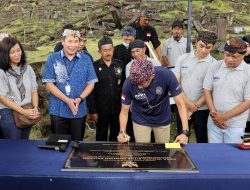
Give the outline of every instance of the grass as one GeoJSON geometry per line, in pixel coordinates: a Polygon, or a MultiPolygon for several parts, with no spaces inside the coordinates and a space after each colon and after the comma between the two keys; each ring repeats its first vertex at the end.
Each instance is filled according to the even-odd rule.
{"type": "Polygon", "coordinates": [[[207,6],[216,10],[216,12],[221,13],[227,13],[231,11],[232,9],[229,4],[229,3],[221,1],[215,1],[212,3],[207,4],[207,6]]]}
{"type": "Polygon", "coordinates": [[[169,10],[171,11],[167,11],[160,13],[160,17],[161,16],[166,18],[166,20],[171,20],[175,19],[177,15],[184,14],[180,11],[176,10],[169,10]]]}
{"type": "MultiPolygon", "coordinates": [[[[44,61],[46,61],[49,54],[53,53],[54,49],[55,43],[52,43],[52,44],[44,46],[38,47],[36,51],[26,51],[26,52],[28,63],[44,61]]],[[[98,47],[97,44],[99,39],[91,38],[89,38],[86,44],[88,50],[91,55],[93,56],[94,60],[96,60],[100,58],[100,55],[98,51],[98,47]]],[[[122,40],[121,39],[121,38],[117,36],[113,36],[115,37],[112,37],[113,43],[115,45],[120,44],[122,40]]],[[[220,59],[222,58],[221,54],[216,52],[217,53],[213,54],[216,58],[220,59]]],[[[165,40],[165,38],[161,38],[160,41],[163,43],[165,40]]],[[[250,30],[250,26],[249,29],[246,26],[247,31],[248,30],[250,30]]]]}
{"type": "Polygon", "coordinates": [[[45,61],[47,59],[48,55],[54,51],[54,46],[55,46],[53,43],[52,45],[46,46],[44,46],[38,47],[36,51],[26,51],[27,59],[28,63],[36,62],[45,61]]]}
{"type": "MultiPolygon", "coordinates": [[[[47,136],[51,133],[46,133],[46,135],[42,135],[40,128],[41,127],[38,123],[38,125],[33,127],[32,128],[29,139],[34,140],[45,140],[49,137],[47,136]]],[[[95,141],[96,130],[90,130],[86,125],[85,127],[85,133],[84,140],[88,140],[95,141]]],[[[174,142],[176,134],[176,122],[173,122],[171,125],[171,129],[170,142],[174,142]]],[[[189,138],[189,143],[196,143],[196,141],[193,129],[191,130],[191,134],[189,138]]],[[[45,120],[47,120],[44,122],[50,122],[49,120],[49,116],[46,116],[45,120]]]]}
{"type": "MultiPolygon", "coordinates": [[[[49,54],[50,54],[54,51],[54,47],[56,43],[54,42],[49,45],[38,47],[36,51],[25,51],[27,56],[27,59],[29,63],[35,62],[46,61],[49,54]]],[[[93,56],[94,60],[96,60],[100,58],[100,55],[98,51],[98,43],[99,39],[93,38],[88,38],[86,45],[87,48],[89,53],[93,56]]],[[[121,37],[117,36],[113,36],[112,38],[114,46],[119,44],[122,42],[121,37]]],[[[163,38],[159,40],[163,43],[165,40],[165,38],[163,38]]]]}
{"type": "MultiPolygon", "coordinates": [[[[56,43],[52,43],[49,45],[38,47],[36,51],[25,51],[27,56],[27,59],[29,63],[35,62],[46,61],[49,54],[50,54],[54,51],[54,47],[56,43]]],[[[86,45],[89,52],[93,57],[95,61],[96,60],[100,58],[100,54],[98,52],[98,40],[100,39],[93,38],[89,38],[86,45]]],[[[112,36],[113,44],[116,45],[120,43],[121,43],[121,38],[116,36],[115,36],[113,38],[112,36]]]]}

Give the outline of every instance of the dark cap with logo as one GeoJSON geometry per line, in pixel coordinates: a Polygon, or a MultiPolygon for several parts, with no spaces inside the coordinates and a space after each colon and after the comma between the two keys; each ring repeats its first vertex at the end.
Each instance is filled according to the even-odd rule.
{"type": "Polygon", "coordinates": [[[145,17],[149,19],[152,19],[153,15],[153,11],[150,9],[146,9],[142,10],[140,15],[141,17],[145,17]]]}

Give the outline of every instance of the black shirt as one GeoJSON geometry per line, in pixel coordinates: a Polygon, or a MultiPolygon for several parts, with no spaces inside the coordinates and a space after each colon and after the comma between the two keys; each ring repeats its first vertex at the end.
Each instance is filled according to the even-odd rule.
{"type": "Polygon", "coordinates": [[[98,81],[95,85],[94,89],[87,99],[88,106],[90,115],[91,114],[93,114],[97,113],[101,115],[106,115],[110,114],[119,113],[121,109],[121,98],[122,86],[125,79],[125,67],[123,63],[119,60],[113,59],[112,64],[108,67],[101,58],[93,63],[94,67],[98,80],[98,81]]]}
{"type": "MultiPolygon", "coordinates": [[[[135,22],[129,25],[130,26],[134,28],[135,28],[136,32],[136,39],[140,39],[147,42],[151,41],[153,45],[154,49],[156,49],[161,43],[159,39],[156,31],[155,28],[149,25],[146,26],[142,28],[139,23],[139,21],[137,22],[135,22]]],[[[148,55],[148,49],[146,54],[148,55]]]]}
{"type": "Polygon", "coordinates": [[[113,55],[114,59],[116,59],[120,60],[124,63],[125,67],[132,59],[131,53],[130,50],[129,50],[122,44],[118,44],[120,45],[115,46],[114,51],[114,57],[113,55]]]}
{"type": "Polygon", "coordinates": [[[250,64],[250,55],[244,57],[244,61],[248,64],[250,64]]]}
{"type": "Polygon", "coordinates": [[[58,42],[55,46],[54,48],[54,52],[58,52],[63,49],[63,47],[62,42],[58,42]]]}

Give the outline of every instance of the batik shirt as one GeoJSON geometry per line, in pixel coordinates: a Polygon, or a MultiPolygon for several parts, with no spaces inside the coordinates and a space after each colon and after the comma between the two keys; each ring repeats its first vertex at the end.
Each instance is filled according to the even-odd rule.
{"type": "MultiPolygon", "coordinates": [[[[94,83],[98,81],[94,70],[93,65],[88,55],[76,53],[74,57],[71,61],[66,57],[63,50],[61,51],[54,53],[49,56],[45,66],[42,82],[45,83],[54,83],[59,90],[65,95],[72,99],[78,98],[84,90],[88,83],[89,84],[94,83]],[[66,86],[70,86],[70,93],[66,93],[66,86]]],[[[85,100],[81,102],[79,106],[77,115],[73,115],[68,105],[64,102],[55,96],[50,92],[49,114],[65,118],[80,118],[85,116],[87,112],[87,108],[85,100]]]]}

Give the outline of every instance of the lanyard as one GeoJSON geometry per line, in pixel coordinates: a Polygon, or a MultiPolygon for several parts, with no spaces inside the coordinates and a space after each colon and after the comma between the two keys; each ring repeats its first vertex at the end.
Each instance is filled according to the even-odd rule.
{"type": "MultiPolygon", "coordinates": [[[[73,66],[71,68],[69,72],[69,67],[67,65],[71,64],[71,62],[67,64],[64,59],[63,57],[63,61],[66,67],[67,74],[68,76],[68,81],[73,70],[76,63],[76,60],[75,60],[72,62],[73,66]]],[[[76,57],[72,58],[75,59],[75,58],[76,57]]]]}

